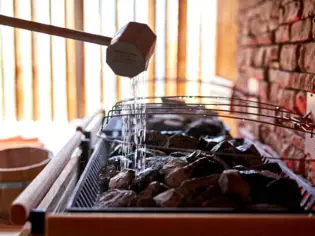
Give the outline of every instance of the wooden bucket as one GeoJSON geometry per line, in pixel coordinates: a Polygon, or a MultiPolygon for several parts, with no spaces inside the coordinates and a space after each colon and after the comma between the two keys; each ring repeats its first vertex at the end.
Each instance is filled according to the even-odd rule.
{"type": "Polygon", "coordinates": [[[52,157],[52,153],[45,149],[30,147],[21,147],[19,148],[12,148],[0,150],[0,214],[1,218],[8,218],[8,214],[9,210],[11,204],[15,199],[27,186],[41,171],[48,163],[52,157]]]}

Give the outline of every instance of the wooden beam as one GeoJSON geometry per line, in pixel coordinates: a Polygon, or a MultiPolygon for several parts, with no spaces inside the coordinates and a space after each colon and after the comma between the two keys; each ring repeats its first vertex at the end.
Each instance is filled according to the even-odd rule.
{"type": "MultiPolygon", "coordinates": [[[[14,39],[15,43],[16,74],[15,72],[16,86],[16,112],[17,120],[23,120],[28,119],[28,120],[32,119],[32,67],[31,63],[32,59],[31,55],[32,53],[31,44],[31,32],[18,29],[15,29],[15,35],[14,39]]],[[[31,5],[30,1],[14,0],[14,16],[19,18],[30,19],[31,17],[31,5]]]]}
{"type": "MultiPolygon", "coordinates": [[[[178,44],[177,65],[177,78],[180,79],[186,79],[186,68],[187,38],[187,0],[179,0],[178,11],[178,44]]],[[[184,82],[179,82],[178,80],[177,87],[177,95],[186,95],[186,83],[184,82]]]]}
{"type": "MultiPolygon", "coordinates": [[[[78,97],[77,93],[78,93],[77,89],[76,60],[79,60],[76,56],[76,41],[70,39],[66,39],[66,64],[67,62],[66,68],[66,72],[67,100],[67,117],[69,121],[78,118],[78,106],[77,101],[78,97]]],[[[75,29],[75,8],[76,0],[65,0],[65,12],[66,28],[75,29]]]]}
{"type": "MultiPolygon", "coordinates": [[[[76,79],[77,101],[77,116],[78,118],[82,118],[86,116],[86,99],[85,84],[86,82],[84,78],[84,47],[84,43],[79,41],[75,41],[75,52],[76,50],[75,56],[76,60],[75,63],[76,79]]],[[[75,0],[75,13],[74,15],[75,29],[83,31],[84,22],[84,10],[83,6],[84,4],[84,0],[75,0]]]]}
{"type": "MultiPolygon", "coordinates": [[[[147,86],[148,92],[148,96],[154,96],[155,94],[155,55],[153,55],[150,62],[148,70],[148,82],[147,86]]],[[[154,33],[156,29],[156,0],[148,0],[148,24],[154,33]]]]}
{"type": "Polygon", "coordinates": [[[234,0],[218,0],[217,3],[217,38],[216,47],[217,51],[216,56],[216,75],[230,80],[235,81],[237,76],[236,73],[236,50],[237,28],[236,16],[238,9],[238,1],[234,0]]]}
{"type": "Polygon", "coordinates": [[[176,87],[177,68],[175,65],[177,64],[177,47],[178,43],[177,39],[178,35],[178,8],[179,0],[174,0],[170,1],[166,1],[166,51],[165,56],[166,54],[165,77],[165,96],[172,96],[176,95],[177,85],[176,87]]]}

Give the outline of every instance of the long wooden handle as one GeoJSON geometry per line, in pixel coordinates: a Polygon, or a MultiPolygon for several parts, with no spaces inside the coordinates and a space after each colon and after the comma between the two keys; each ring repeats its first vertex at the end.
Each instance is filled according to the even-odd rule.
{"type": "Polygon", "coordinates": [[[13,17],[6,16],[2,15],[0,15],[0,24],[13,27],[32,31],[66,38],[87,42],[102,45],[109,46],[111,42],[112,38],[100,35],[88,33],[80,31],[55,26],[46,24],[39,23],[32,21],[24,20],[13,17]]]}
{"type": "MultiPolygon", "coordinates": [[[[10,219],[12,223],[21,225],[25,223],[29,216],[30,210],[38,206],[38,205],[44,197],[69,161],[75,149],[77,148],[81,141],[82,133],[77,131],[71,138],[59,153],[57,153],[47,165],[36,177],[28,186],[15,200],[11,205],[10,214],[10,219]]],[[[91,117],[94,117],[103,112],[102,109],[91,116],[86,118],[82,123],[81,127],[85,129],[91,121],[91,117]]]]}

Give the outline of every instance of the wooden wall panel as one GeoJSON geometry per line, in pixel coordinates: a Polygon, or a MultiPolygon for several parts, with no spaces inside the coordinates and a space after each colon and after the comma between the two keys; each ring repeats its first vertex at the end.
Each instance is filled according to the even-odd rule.
{"type": "MultiPolygon", "coordinates": [[[[179,0],[178,20],[178,43],[177,64],[177,77],[181,79],[187,78],[186,77],[186,66],[187,38],[187,0],[179,0]]],[[[186,93],[186,84],[184,83],[178,83],[177,86],[177,95],[185,95],[186,93]]]]}
{"type": "Polygon", "coordinates": [[[236,79],[236,49],[237,29],[236,18],[237,20],[238,0],[217,0],[217,41],[216,64],[216,75],[221,77],[235,81],[236,79]]]}

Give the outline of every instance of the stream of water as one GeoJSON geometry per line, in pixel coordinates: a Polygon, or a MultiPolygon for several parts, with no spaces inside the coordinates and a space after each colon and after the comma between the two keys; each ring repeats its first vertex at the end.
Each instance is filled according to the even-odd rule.
{"type": "MultiPolygon", "coordinates": [[[[137,171],[145,169],[145,152],[134,151],[134,143],[136,146],[136,150],[139,149],[145,150],[146,118],[145,114],[146,108],[146,104],[144,100],[141,100],[141,98],[146,96],[146,86],[145,73],[141,73],[141,74],[131,79],[130,78],[131,88],[131,96],[133,100],[129,105],[122,107],[122,119],[123,123],[122,127],[123,155],[129,158],[132,162],[132,168],[137,171]]],[[[122,163],[121,169],[129,168],[127,160],[122,163]]]]}

